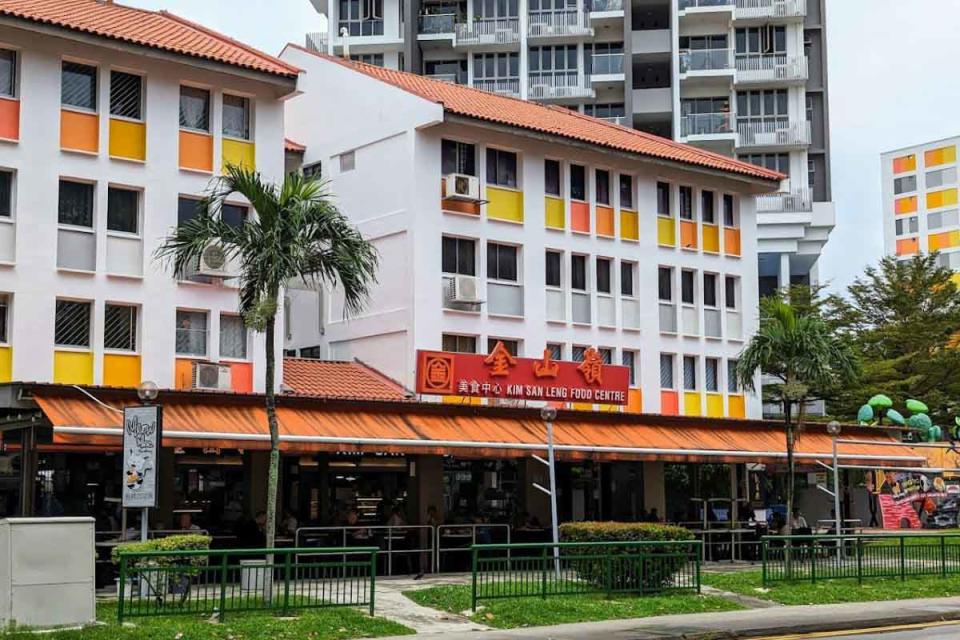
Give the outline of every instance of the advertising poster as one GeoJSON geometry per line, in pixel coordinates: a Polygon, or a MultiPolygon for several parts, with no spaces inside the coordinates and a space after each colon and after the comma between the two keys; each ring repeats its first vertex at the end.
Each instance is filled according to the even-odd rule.
{"type": "Polygon", "coordinates": [[[157,504],[157,470],[162,427],[161,408],[157,406],[138,406],[124,408],[123,433],[123,467],[122,504],[124,508],[155,508],[157,504]]]}

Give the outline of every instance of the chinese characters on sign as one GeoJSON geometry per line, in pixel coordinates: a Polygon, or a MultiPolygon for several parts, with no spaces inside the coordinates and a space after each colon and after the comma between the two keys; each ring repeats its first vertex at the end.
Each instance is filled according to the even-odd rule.
{"type": "Polygon", "coordinates": [[[160,406],[138,406],[124,408],[122,504],[124,508],[155,508],[157,504],[157,469],[162,423],[160,406]]]}
{"type": "Polygon", "coordinates": [[[425,394],[482,397],[562,402],[609,404],[627,404],[630,370],[626,367],[605,364],[595,348],[587,348],[583,362],[567,362],[553,360],[550,350],[545,350],[541,359],[515,357],[499,341],[489,355],[425,351],[418,351],[417,374],[417,392],[425,394]]]}

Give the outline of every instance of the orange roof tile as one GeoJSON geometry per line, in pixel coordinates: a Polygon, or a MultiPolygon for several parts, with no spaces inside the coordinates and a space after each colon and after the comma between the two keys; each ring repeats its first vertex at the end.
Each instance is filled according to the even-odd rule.
{"type": "Polygon", "coordinates": [[[361,362],[330,361],[302,358],[285,358],[283,364],[283,382],[294,394],[313,397],[391,400],[407,400],[409,395],[404,387],[375,369],[361,362]]]}
{"type": "Polygon", "coordinates": [[[285,151],[291,152],[302,153],[304,152],[306,148],[305,145],[296,142],[288,138],[284,138],[284,145],[285,151]]]}
{"type": "Polygon", "coordinates": [[[690,165],[694,165],[769,181],[779,181],[787,177],[783,174],[729,157],[582,114],[557,106],[548,106],[408,73],[310,51],[294,44],[288,46],[342,65],[430,101],[441,104],[447,112],[463,116],[559,136],[617,150],[690,165]]]}
{"type": "Polygon", "coordinates": [[[165,11],[150,11],[98,0],[0,0],[0,15],[54,26],[184,55],[213,61],[279,76],[296,77],[299,72],[297,68],[276,58],[200,25],[165,11]]]}

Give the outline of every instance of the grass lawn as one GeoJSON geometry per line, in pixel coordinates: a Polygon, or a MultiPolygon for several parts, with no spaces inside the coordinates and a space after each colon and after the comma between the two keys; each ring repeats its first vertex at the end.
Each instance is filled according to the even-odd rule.
{"type": "Polygon", "coordinates": [[[703,584],[723,590],[773,601],[787,605],[821,604],[954,596],[960,595],[960,576],[907,578],[904,582],[897,578],[879,578],[865,579],[862,586],[855,580],[829,580],[812,582],[771,583],[766,589],[762,589],[761,574],[760,570],[731,573],[702,573],[703,584]]]}
{"type": "MultiPolygon", "coordinates": [[[[699,596],[695,594],[634,597],[620,595],[608,600],[602,595],[552,596],[545,599],[530,597],[482,601],[483,608],[471,617],[475,622],[497,628],[509,628],[628,618],[637,618],[661,615],[737,610],[742,608],[734,603],[715,596],[699,596]]],[[[421,605],[453,613],[462,613],[471,607],[471,587],[467,585],[454,585],[404,592],[407,597],[421,605]]]]}
{"type": "Polygon", "coordinates": [[[267,638],[274,640],[341,640],[415,633],[411,629],[383,618],[371,618],[359,610],[347,607],[302,611],[296,619],[283,619],[261,613],[240,613],[228,615],[224,624],[209,623],[204,617],[186,615],[151,618],[136,618],[120,627],[117,623],[117,612],[115,603],[97,605],[97,619],[105,624],[78,630],[69,630],[46,633],[41,636],[28,632],[16,632],[0,633],[1,640],[35,640],[39,637],[54,640],[248,640],[267,638]]]}

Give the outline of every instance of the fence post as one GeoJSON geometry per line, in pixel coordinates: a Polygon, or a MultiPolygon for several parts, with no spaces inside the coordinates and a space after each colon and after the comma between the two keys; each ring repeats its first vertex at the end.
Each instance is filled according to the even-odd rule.
{"type": "Polygon", "coordinates": [[[478,561],[478,550],[475,545],[474,545],[471,551],[472,558],[471,565],[472,578],[471,601],[471,607],[474,612],[476,612],[477,597],[478,561]]]}
{"type": "Polygon", "coordinates": [[[816,582],[816,562],[817,558],[816,545],[816,540],[813,540],[809,549],[811,581],[815,584],[816,582]]]}
{"type": "Polygon", "coordinates": [[[542,570],[541,581],[541,597],[546,600],[547,594],[547,569],[548,547],[544,546],[542,549],[542,555],[541,566],[542,570]]]}
{"type": "Polygon", "coordinates": [[[288,614],[291,576],[291,553],[285,553],[284,564],[284,589],[282,609],[282,615],[285,616],[288,614]]]}
{"type": "MultiPolygon", "coordinates": [[[[604,573],[604,582],[607,600],[612,597],[613,582],[613,569],[611,565],[611,555],[605,555],[603,559],[604,573]]],[[[643,562],[643,555],[641,552],[641,566],[643,562]]],[[[642,592],[642,577],[641,579],[641,594],[642,592]]]]}
{"type": "Polygon", "coordinates": [[[375,590],[376,578],[377,556],[377,550],[372,550],[370,556],[370,587],[369,610],[370,617],[374,616],[375,606],[375,590]]]}
{"type": "Polygon", "coordinates": [[[905,563],[905,536],[900,535],[900,576],[902,581],[905,581],[906,576],[905,563]]]}
{"type": "Polygon", "coordinates": [[[222,623],[225,617],[226,601],[226,591],[228,567],[228,554],[223,552],[221,563],[220,590],[220,598],[219,615],[218,620],[222,623]]]}
{"type": "MultiPolygon", "coordinates": [[[[762,586],[766,587],[768,583],[768,564],[767,566],[768,558],[768,541],[764,539],[761,539],[761,551],[762,573],[762,586]]],[[[699,561],[698,566],[699,568],[699,561]]]]}
{"type": "Polygon", "coordinates": [[[120,557],[119,592],[118,607],[118,623],[123,623],[126,583],[127,577],[126,573],[127,565],[127,558],[121,552],[120,557]]]}
{"type": "Polygon", "coordinates": [[[863,581],[862,560],[862,539],[859,535],[856,539],[857,568],[858,585],[862,585],[863,581]]]}
{"type": "Polygon", "coordinates": [[[940,540],[941,552],[941,559],[942,577],[946,577],[947,573],[946,550],[945,540],[945,536],[941,536],[940,540]]]}
{"type": "MultiPolygon", "coordinates": [[[[699,595],[702,591],[701,586],[701,555],[698,549],[695,551],[696,581],[696,586],[697,592],[699,595]]],[[[764,565],[764,574],[766,569],[764,565]]]]}

